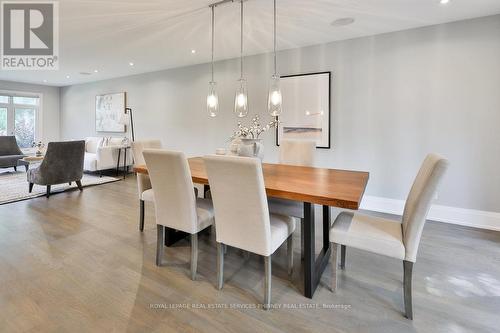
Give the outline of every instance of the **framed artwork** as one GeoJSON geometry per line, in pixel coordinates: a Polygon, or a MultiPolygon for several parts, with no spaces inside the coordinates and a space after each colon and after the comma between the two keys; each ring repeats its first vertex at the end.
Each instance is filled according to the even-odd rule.
{"type": "Polygon", "coordinates": [[[100,95],[96,95],[95,108],[96,132],[116,132],[123,133],[126,129],[124,124],[120,123],[121,117],[125,113],[126,101],[126,96],[125,91],[121,93],[116,93],[100,95]]]}
{"type": "Polygon", "coordinates": [[[286,76],[282,76],[280,81],[283,104],[283,110],[279,118],[281,124],[276,130],[276,143],[279,147],[282,138],[299,139],[307,139],[316,141],[316,147],[328,149],[331,148],[330,141],[330,120],[331,114],[330,103],[331,81],[331,72],[320,72],[286,76]]]}

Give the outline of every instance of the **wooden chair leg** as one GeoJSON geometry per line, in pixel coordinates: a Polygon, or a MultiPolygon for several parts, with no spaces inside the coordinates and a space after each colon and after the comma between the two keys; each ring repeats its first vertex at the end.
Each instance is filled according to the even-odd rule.
{"type": "Polygon", "coordinates": [[[346,255],[346,247],[345,245],[341,245],[341,256],[340,267],[343,271],[345,269],[346,255]]]}
{"type": "Polygon", "coordinates": [[[271,284],[272,274],[271,270],[272,264],[271,256],[266,256],[268,257],[264,257],[265,265],[265,288],[264,293],[265,291],[264,304],[264,309],[267,310],[270,308],[271,300],[271,284]]]}
{"type": "Polygon", "coordinates": [[[29,193],[32,193],[32,188],[33,190],[34,183],[29,183],[29,193]]]}
{"type": "Polygon", "coordinates": [[[412,302],[412,277],[413,263],[408,261],[403,261],[404,271],[404,294],[405,314],[406,318],[410,319],[411,320],[413,319],[412,302]]]}
{"type": "Polygon", "coordinates": [[[338,262],[337,264],[338,258],[338,244],[332,242],[331,245],[331,276],[332,274],[331,281],[331,292],[335,292],[337,288],[337,268],[338,262]]]}
{"type": "Polygon", "coordinates": [[[198,257],[198,234],[191,234],[191,278],[193,281],[196,280],[197,265],[198,257]]]}
{"type": "Polygon", "coordinates": [[[156,265],[160,267],[162,263],[162,259],[164,255],[164,241],[165,233],[164,226],[160,225],[157,225],[157,241],[156,260],[156,265]]]}
{"type": "Polygon", "coordinates": [[[46,188],[46,197],[49,198],[50,196],[51,189],[51,185],[47,185],[46,188]]]}
{"type": "Polygon", "coordinates": [[[77,180],[76,182],[77,186],[80,191],[83,191],[83,187],[81,181],[82,180],[77,180]]]}
{"type": "Polygon", "coordinates": [[[139,228],[141,232],[144,230],[144,222],[145,208],[145,204],[144,200],[140,200],[140,219],[139,228]]]}
{"type": "Polygon", "coordinates": [[[221,290],[223,286],[224,280],[224,273],[223,275],[224,267],[224,247],[222,243],[217,243],[217,268],[218,266],[217,273],[217,289],[221,290]]]}

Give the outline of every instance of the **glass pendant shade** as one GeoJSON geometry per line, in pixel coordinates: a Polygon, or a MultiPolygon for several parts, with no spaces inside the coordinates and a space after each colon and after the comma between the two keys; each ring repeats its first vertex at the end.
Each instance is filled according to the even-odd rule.
{"type": "Polygon", "coordinates": [[[248,98],[247,83],[245,79],[241,78],[242,79],[238,80],[238,85],[236,91],[235,97],[234,112],[237,117],[242,118],[248,115],[248,98]]]}
{"type": "Polygon", "coordinates": [[[218,101],[217,88],[216,90],[217,84],[213,81],[209,83],[209,89],[207,97],[207,111],[211,118],[212,117],[216,117],[218,113],[219,105],[218,101]]]}
{"type": "Polygon", "coordinates": [[[276,75],[273,75],[270,80],[268,100],[268,111],[271,116],[275,117],[280,115],[282,111],[282,96],[280,88],[280,77],[276,75]]]}

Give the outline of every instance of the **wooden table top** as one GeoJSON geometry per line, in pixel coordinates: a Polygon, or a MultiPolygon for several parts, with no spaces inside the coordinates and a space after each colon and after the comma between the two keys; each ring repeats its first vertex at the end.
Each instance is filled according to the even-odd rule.
{"type": "MultiPolygon", "coordinates": [[[[320,168],[307,167],[278,164],[273,164],[263,163],[263,170],[267,196],[272,197],[279,198],[330,206],[358,210],[369,178],[369,173],[365,172],[320,168]]],[[[188,160],[192,176],[193,182],[201,184],[209,184],[203,160],[200,156],[188,160]]],[[[146,174],[148,173],[146,165],[141,165],[133,168],[135,172],[146,174]]]]}

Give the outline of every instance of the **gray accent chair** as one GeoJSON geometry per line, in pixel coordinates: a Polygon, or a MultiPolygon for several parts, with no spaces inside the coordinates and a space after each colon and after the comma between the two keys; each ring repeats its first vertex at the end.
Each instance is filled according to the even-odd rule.
{"type": "Polygon", "coordinates": [[[0,136],[0,168],[8,168],[13,167],[16,172],[18,166],[24,166],[27,172],[29,167],[29,163],[21,159],[27,156],[23,154],[18,145],[15,136],[0,136]]]}
{"type": "Polygon", "coordinates": [[[27,179],[29,183],[29,192],[31,193],[34,184],[46,186],[47,190],[46,197],[50,196],[51,185],[66,183],[71,184],[74,180],[81,192],[83,189],[81,182],[83,175],[83,168],[85,148],[85,141],[70,141],[66,142],[49,142],[44,159],[38,168],[29,170],[27,175],[27,179]]]}

